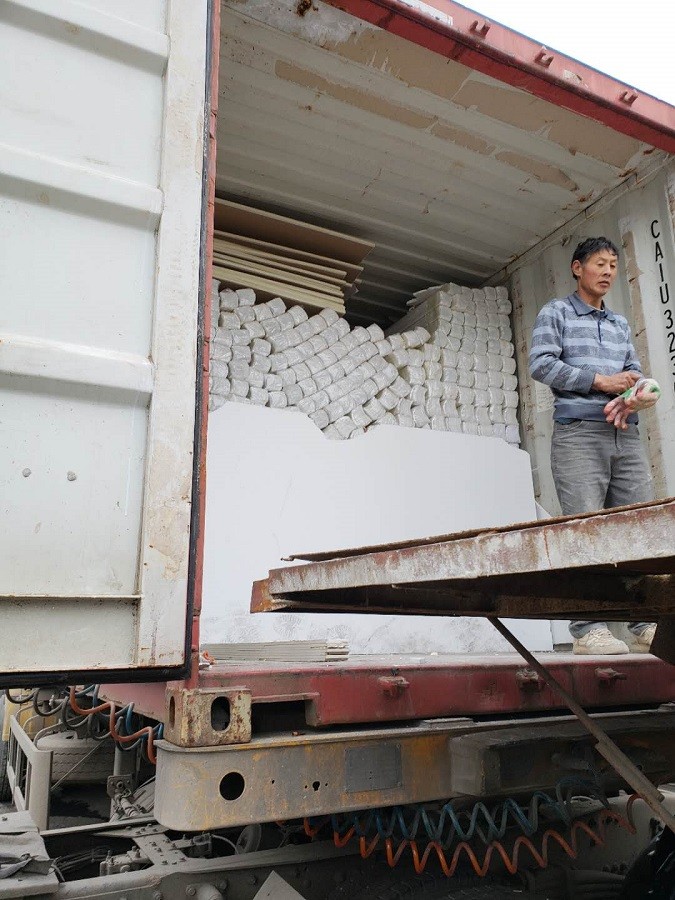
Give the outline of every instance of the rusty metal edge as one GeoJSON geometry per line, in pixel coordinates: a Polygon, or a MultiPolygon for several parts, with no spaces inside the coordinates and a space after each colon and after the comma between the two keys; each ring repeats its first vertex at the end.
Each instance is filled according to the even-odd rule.
{"type": "Polygon", "coordinates": [[[325,561],[331,559],[337,559],[389,550],[404,549],[438,543],[442,543],[491,534],[504,534],[515,531],[526,530],[547,525],[554,525],[593,518],[600,518],[611,514],[660,506],[667,507],[675,504],[675,498],[666,498],[644,503],[580,514],[554,517],[548,519],[527,521],[505,526],[471,529],[453,533],[399,541],[386,544],[377,544],[345,549],[293,554],[283,558],[284,561],[325,561]]]}

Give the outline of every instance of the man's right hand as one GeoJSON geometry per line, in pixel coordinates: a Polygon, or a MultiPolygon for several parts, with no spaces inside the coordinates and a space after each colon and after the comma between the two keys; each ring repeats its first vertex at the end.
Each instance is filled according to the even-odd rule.
{"type": "Polygon", "coordinates": [[[625,371],[610,375],[604,375],[596,374],[593,383],[593,388],[600,392],[612,395],[617,395],[632,387],[642,376],[638,373],[634,371],[625,371]]]}

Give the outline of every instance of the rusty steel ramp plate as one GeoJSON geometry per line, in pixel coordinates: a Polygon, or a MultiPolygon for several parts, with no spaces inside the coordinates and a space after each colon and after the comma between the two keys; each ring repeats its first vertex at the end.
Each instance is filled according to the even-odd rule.
{"type": "Polygon", "coordinates": [[[561,618],[620,621],[627,620],[656,621],[675,614],[675,500],[668,500],[581,516],[567,517],[389,545],[312,555],[313,561],[270,571],[268,579],[254,585],[251,607],[253,612],[298,610],[437,615],[504,616],[518,618],[561,618]]]}

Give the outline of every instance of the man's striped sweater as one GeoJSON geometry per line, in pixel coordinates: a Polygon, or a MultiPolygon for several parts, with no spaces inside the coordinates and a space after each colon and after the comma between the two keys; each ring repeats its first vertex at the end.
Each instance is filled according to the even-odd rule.
{"type": "MultiPolygon", "coordinates": [[[[562,299],[551,300],[540,311],[535,322],[529,359],[530,371],[533,378],[551,387],[554,395],[554,419],[561,422],[576,419],[604,421],[603,408],[612,397],[592,388],[595,374],[608,375],[627,370],[642,371],[633,345],[627,319],[604,307],[598,310],[585,303],[574,293],[562,299]]],[[[636,415],[628,421],[638,421],[636,415]]]]}

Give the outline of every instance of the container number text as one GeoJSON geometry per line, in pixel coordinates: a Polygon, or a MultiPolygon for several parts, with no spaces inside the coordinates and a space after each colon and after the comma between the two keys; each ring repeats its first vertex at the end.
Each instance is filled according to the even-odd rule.
{"type": "Polygon", "coordinates": [[[675,391],[675,310],[671,299],[669,285],[664,269],[663,260],[664,256],[660,241],[661,231],[659,219],[652,220],[650,231],[654,242],[654,261],[658,268],[659,280],[659,294],[666,335],[666,343],[670,361],[670,373],[673,380],[673,387],[675,391]]]}

